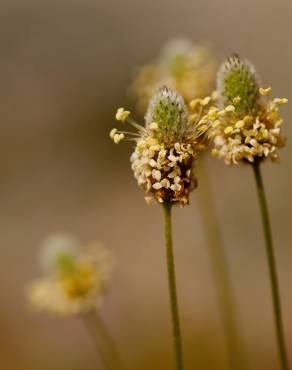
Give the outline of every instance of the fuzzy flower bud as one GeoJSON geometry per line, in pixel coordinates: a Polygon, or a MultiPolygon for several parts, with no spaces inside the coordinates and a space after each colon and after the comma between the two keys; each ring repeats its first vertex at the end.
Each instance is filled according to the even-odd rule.
{"type": "Polygon", "coordinates": [[[187,109],[183,100],[177,93],[166,87],[162,87],[152,98],[150,101],[147,112],[145,117],[146,125],[150,125],[154,122],[158,125],[156,132],[159,140],[166,142],[171,142],[182,139],[187,128],[188,120],[188,114],[187,109]]]}
{"type": "Polygon", "coordinates": [[[237,54],[234,54],[222,64],[217,75],[217,88],[219,95],[219,101],[222,107],[225,106],[236,104],[238,114],[243,114],[245,115],[252,112],[257,107],[260,96],[259,91],[259,81],[255,69],[248,60],[240,58],[237,54]]]}

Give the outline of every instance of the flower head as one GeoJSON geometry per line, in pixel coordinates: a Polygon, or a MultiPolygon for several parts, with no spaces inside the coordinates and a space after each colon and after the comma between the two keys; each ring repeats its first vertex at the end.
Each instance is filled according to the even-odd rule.
{"type": "Polygon", "coordinates": [[[140,68],[136,74],[131,90],[132,94],[135,98],[137,102],[137,107],[140,112],[144,112],[150,99],[160,86],[166,85],[177,91],[187,103],[192,99],[209,94],[212,90],[216,67],[216,61],[210,50],[206,46],[196,45],[187,39],[181,38],[174,39],[167,43],[162,49],[160,54],[156,60],[140,68]]]}
{"type": "Polygon", "coordinates": [[[259,80],[256,74],[255,69],[246,59],[242,59],[237,55],[232,55],[219,69],[217,81],[217,90],[218,96],[217,107],[221,109],[219,112],[217,121],[212,132],[214,147],[212,154],[218,158],[223,158],[226,164],[236,164],[240,161],[245,161],[252,162],[269,157],[273,160],[278,159],[277,149],[284,146],[285,139],[281,131],[283,120],[279,112],[279,106],[287,103],[288,99],[271,99],[269,95],[271,91],[271,87],[265,88],[259,86],[259,80]]]}
{"type": "MultiPolygon", "coordinates": [[[[131,124],[139,131],[133,134],[136,144],[134,151],[131,156],[132,169],[139,186],[147,193],[153,194],[155,199],[160,203],[167,202],[177,203],[183,205],[188,203],[190,192],[195,188],[197,183],[194,171],[194,160],[202,146],[200,138],[208,129],[204,115],[202,118],[203,106],[202,104],[196,114],[190,115],[186,106],[182,98],[174,91],[164,86],[154,95],[150,101],[145,118],[145,126],[138,125],[130,119],[127,121],[131,124]]],[[[125,131],[120,131],[113,129],[110,134],[111,138],[117,143],[117,135],[125,135],[125,131]]]]}
{"type": "Polygon", "coordinates": [[[260,95],[259,92],[259,81],[254,67],[248,60],[240,58],[237,54],[234,54],[224,62],[219,69],[217,76],[218,103],[223,107],[234,104],[234,99],[236,103],[236,111],[238,115],[244,115],[252,113],[257,108],[260,95]]]}
{"type": "Polygon", "coordinates": [[[64,235],[53,235],[46,240],[43,246],[41,256],[41,263],[44,268],[43,276],[30,284],[28,291],[28,298],[32,305],[37,309],[55,314],[67,316],[85,313],[93,309],[101,302],[105,292],[106,284],[110,276],[113,265],[113,258],[109,251],[102,246],[94,243],[89,245],[85,251],[78,250],[77,244],[72,237],[64,235]]]}

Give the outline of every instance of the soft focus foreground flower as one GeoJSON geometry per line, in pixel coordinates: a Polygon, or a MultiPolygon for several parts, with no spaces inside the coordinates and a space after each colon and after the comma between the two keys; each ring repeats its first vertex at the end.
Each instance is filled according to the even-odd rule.
{"type": "Polygon", "coordinates": [[[278,157],[277,149],[284,146],[285,139],[281,131],[283,120],[279,112],[279,106],[286,104],[288,100],[284,98],[271,99],[269,95],[271,91],[270,87],[266,88],[260,87],[258,78],[256,74],[255,69],[247,60],[241,58],[237,55],[232,55],[219,69],[217,81],[217,89],[218,95],[217,106],[220,110],[216,119],[213,132],[214,144],[213,155],[218,158],[223,158],[226,164],[236,164],[242,160],[252,162],[269,157],[275,161],[278,157]]]}
{"type": "MultiPolygon", "coordinates": [[[[138,132],[132,134],[136,144],[134,151],[131,157],[132,168],[139,186],[148,194],[152,193],[157,201],[161,203],[166,202],[177,203],[183,205],[189,203],[189,194],[195,188],[197,183],[194,171],[194,159],[203,147],[200,136],[206,133],[209,127],[206,118],[203,114],[207,105],[206,100],[201,100],[202,104],[198,104],[198,108],[193,108],[194,113],[190,115],[182,97],[172,90],[166,87],[163,87],[151,98],[145,118],[145,127],[138,125],[129,118],[126,120],[136,128],[138,132]]],[[[116,144],[130,133],[114,129],[110,131],[110,136],[116,144]]],[[[152,198],[146,197],[146,202],[152,198]]],[[[121,107],[117,112],[122,112],[121,107]]]]}
{"type": "Polygon", "coordinates": [[[131,91],[137,102],[138,110],[143,113],[146,109],[150,99],[160,86],[165,85],[177,91],[187,103],[192,99],[207,95],[212,91],[214,81],[217,63],[211,52],[207,47],[193,44],[191,41],[184,39],[175,39],[166,44],[157,60],[139,69],[134,80],[131,91]]]}
{"type": "Polygon", "coordinates": [[[110,252],[101,245],[97,243],[89,244],[84,251],[76,248],[78,242],[73,242],[73,238],[63,235],[56,235],[49,238],[44,244],[41,256],[41,260],[42,264],[45,268],[43,276],[30,284],[28,291],[28,298],[32,305],[37,309],[55,314],[67,316],[89,312],[95,308],[97,304],[101,303],[105,292],[106,284],[111,274],[113,266],[113,257],[110,252]]]}

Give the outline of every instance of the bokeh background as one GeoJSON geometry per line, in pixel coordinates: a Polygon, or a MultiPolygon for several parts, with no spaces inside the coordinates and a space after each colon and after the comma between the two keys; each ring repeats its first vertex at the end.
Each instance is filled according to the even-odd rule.
{"type": "MultiPolygon", "coordinates": [[[[72,0],[2,0],[0,6],[0,287],[0,367],[4,370],[90,370],[101,368],[87,332],[79,319],[62,320],[32,313],[25,299],[25,286],[40,273],[37,262],[39,246],[44,237],[55,231],[69,231],[85,242],[94,239],[102,241],[117,254],[118,266],[102,311],[104,321],[115,338],[129,369],[173,369],[173,359],[162,229],[162,211],[158,205],[147,207],[131,173],[128,159],[131,148],[127,145],[114,146],[108,138],[108,131],[115,124],[113,117],[117,106],[131,106],[126,93],[134,68],[154,58],[164,43],[173,37],[184,36],[196,41],[209,40],[221,59],[235,51],[246,56],[255,64],[265,85],[272,85],[274,96],[288,96],[292,83],[291,15],[292,7],[290,0],[269,1],[155,0],[140,1],[72,0]]],[[[258,208],[251,167],[228,168],[221,162],[209,158],[208,167],[229,263],[238,306],[240,327],[248,369],[279,369],[275,343],[266,259],[258,208]]],[[[197,205],[200,188],[192,196],[190,207],[174,210],[175,251],[180,308],[187,369],[225,369],[227,364],[223,336],[207,249],[197,205]]],[[[289,355],[292,362],[291,225],[292,210],[291,197],[292,173],[291,154],[291,105],[283,108],[288,145],[281,152],[281,165],[268,164],[264,165],[264,176],[273,226],[289,355]]]]}

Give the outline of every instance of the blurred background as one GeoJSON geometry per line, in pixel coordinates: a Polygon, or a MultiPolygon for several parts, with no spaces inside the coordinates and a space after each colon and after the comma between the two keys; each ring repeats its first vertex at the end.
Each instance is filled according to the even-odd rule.
{"type": "MultiPolygon", "coordinates": [[[[288,97],[292,81],[292,51],[290,47],[292,4],[287,0],[274,2],[245,0],[241,1],[182,0],[178,2],[163,0],[134,1],[76,0],[2,0],[0,6],[0,108],[0,368],[4,370],[91,370],[99,368],[98,360],[87,332],[79,319],[62,320],[32,313],[25,299],[25,286],[39,274],[38,261],[39,244],[51,232],[69,231],[83,241],[100,240],[117,253],[118,266],[102,311],[104,321],[115,339],[129,369],[172,369],[173,359],[165,261],[162,233],[162,210],[158,205],[146,206],[129,167],[130,145],[114,146],[107,136],[114,124],[114,113],[118,106],[131,107],[126,91],[136,67],[156,57],[163,44],[173,37],[187,37],[195,41],[210,41],[221,60],[234,51],[246,56],[255,64],[265,86],[273,86],[273,96],[288,97]]],[[[241,332],[248,369],[279,369],[273,326],[266,258],[252,171],[250,167],[228,168],[222,162],[210,158],[208,167],[235,291],[241,332]]],[[[197,205],[200,186],[191,199],[191,206],[174,210],[174,235],[178,291],[187,369],[217,370],[226,369],[227,360],[211,269],[197,205]]],[[[290,104],[283,111],[288,142],[280,154],[281,165],[267,163],[264,167],[264,177],[272,220],[279,272],[286,335],[290,359],[292,361],[291,229],[292,206],[291,201],[292,176],[291,143],[292,128],[288,119],[292,109],[290,104]]]]}

